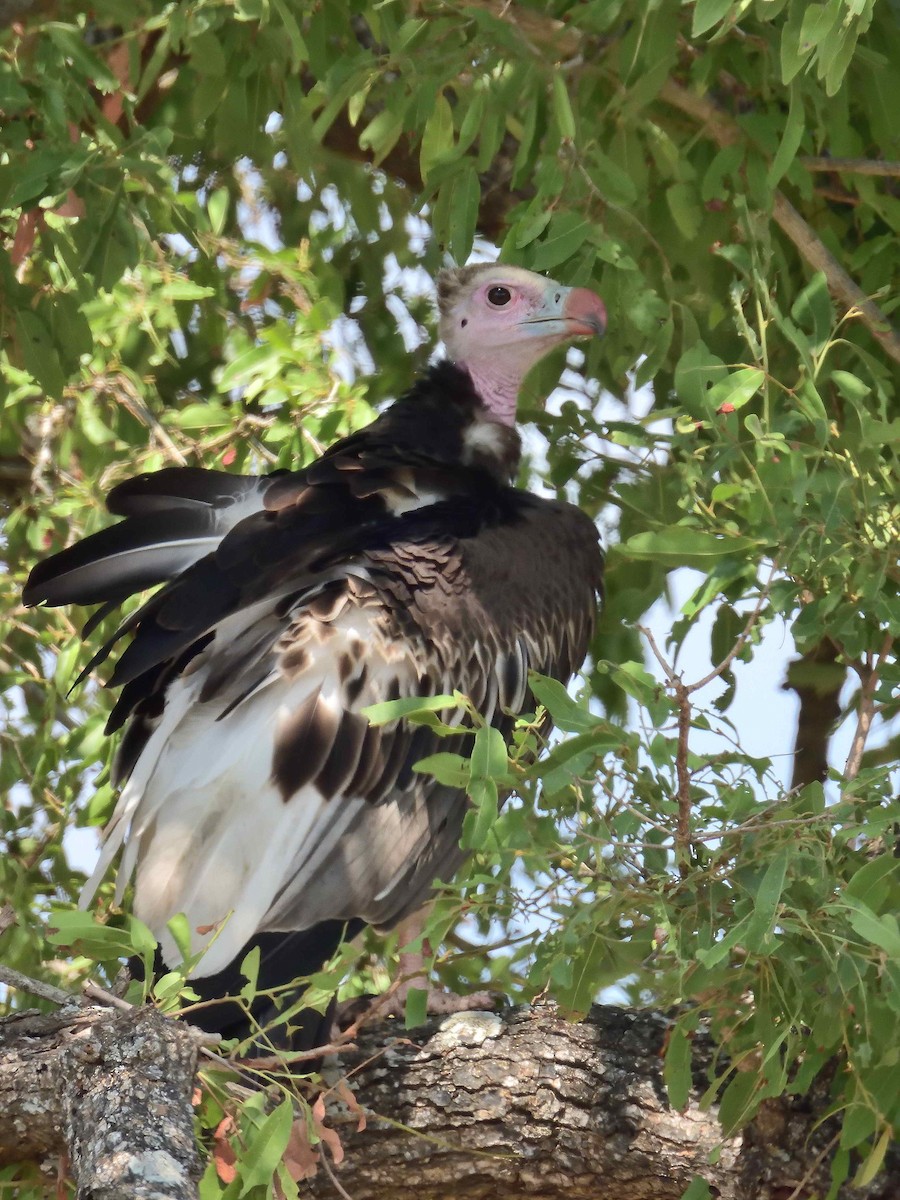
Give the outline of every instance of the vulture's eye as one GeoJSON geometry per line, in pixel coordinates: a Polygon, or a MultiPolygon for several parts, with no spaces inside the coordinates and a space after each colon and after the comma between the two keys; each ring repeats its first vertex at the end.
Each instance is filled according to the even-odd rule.
{"type": "Polygon", "coordinates": [[[487,294],[488,301],[494,306],[501,307],[506,305],[511,299],[511,293],[506,287],[498,286],[491,287],[487,294]]]}

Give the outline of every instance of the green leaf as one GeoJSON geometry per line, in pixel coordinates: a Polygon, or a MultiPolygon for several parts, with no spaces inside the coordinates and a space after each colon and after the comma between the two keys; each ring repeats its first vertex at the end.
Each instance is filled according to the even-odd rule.
{"type": "Polygon", "coordinates": [[[405,1029],[412,1029],[419,1028],[427,1022],[428,1016],[428,993],[427,989],[416,987],[410,987],[407,992],[405,1006],[405,1029]]]}
{"type": "Polygon", "coordinates": [[[460,154],[464,153],[472,144],[478,136],[482,125],[487,97],[485,89],[479,88],[469,92],[468,99],[469,103],[462,120],[458,136],[457,148],[460,154]]]}
{"type": "Polygon", "coordinates": [[[276,1169],[286,1150],[294,1117],[293,1105],[290,1099],[286,1099],[265,1118],[248,1144],[239,1164],[241,1184],[240,1197],[245,1197],[255,1186],[268,1188],[276,1169]]]}
{"type": "Polygon", "coordinates": [[[59,650],[57,654],[53,677],[57,692],[61,695],[66,695],[73,676],[80,656],[80,648],[78,642],[73,640],[59,650]]]}
{"type": "Polygon", "coordinates": [[[827,4],[812,3],[804,5],[804,9],[799,41],[803,49],[811,49],[817,46],[831,30],[834,25],[841,20],[840,7],[833,3],[827,4]]]}
{"type": "Polygon", "coordinates": [[[693,241],[701,230],[704,220],[704,213],[699,201],[695,185],[687,183],[675,183],[665,190],[668,206],[677,227],[684,238],[688,241],[693,241]]]}
{"type": "Polygon", "coordinates": [[[224,229],[230,205],[230,193],[226,187],[221,187],[213,190],[210,194],[207,201],[207,209],[213,234],[220,235],[224,229]]]}
{"type": "Polygon", "coordinates": [[[450,708],[459,708],[459,701],[457,697],[445,695],[430,697],[406,697],[395,700],[380,702],[366,707],[361,710],[371,725],[383,725],[397,720],[413,718],[426,714],[438,712],[450,708]]]}
{"type": "Polygon", "coordinates": [[[811,48],[801,40],[801,25],[806,5],[799,3],[793,3],[790,8],[788,18],[781,30],[780,49],[780,58],[782,81],[786,86],[796,76],[810,57],[811,48]]]}
{"type": "Polygon", "coordinates": [[[138,955],[152,957],[155,953],[157,946],[157,940],[147,925],[132,915],[129,919],[129,929],[131,944],[138,955]]]}
{"type": "Polygon", "coordinates": [[[308,52],[296,19],[285,0],[270,0],[274,9],[277,13],[286,32],[291,49],[291,58],[293,69],[298,69],[303,66],[308,57],[308,52]]]}
{"type": "Polygon", "coordinates": [[[599,985],[599,980],[609,956],[607,940],[599,935],[588,935],[579,945],[578,953],[573,955],[571,985],[559,994],[559,1000],[566,1010],[566,1015],[571,1019],[582,1019],[586,1016],[595,1000],[599,985]]]}
{"type": "Polygon", "coordinates": [[[56,399],[60,398],[66,381],[57,349],[45,325],[37,314],[27,309],[21,309],[15,314],[18,328],[18,344],[24,364],[38,384],[52,397],[56,399]]]}
{"type": "Polygon", "coordinates": [[[379,166],[398,142],[404,131],[403,114],[386,109],[377,114],[360,134],[359,143],[362,149],[371,149],[373,153],[373,164],[379,166]]]}
{"type": "Polygon", "coordinates": [[[470,762],[472,780],[490,779],[499,780],[505,779],[508,769],[507,747],[503,737],[499,730],[490,726],[483,726],[476,731],[470,762]]]}
{"type": "Polygon", "coordinates": [[[281,356],[271,344],[262,344],[254,347],[239,355],[224,367],[218,378],[218,386],[221,391],[227,391],[234,387],[251,380],[259,374],[263,365],[273,374],[278,370],[281,364],[281,356]]]}
{"type": "Polygon", "coordinates": [[[189,923],[184,913],[177,913],[167,921],[167,928],[184,960],[190,959],[192,952],[192,937],[189,923]]]}
{"type": "Polygon", "coordinates": [[[445,95],[441,91],[436,97],[434,107],[425,125],[420,148],[420,169],[423,180],[427,181],[430,173],[437,166],[452,159],[456,153],[453,139],[454,129],[453,112],[445,95]]]}
{"type": "Polygon", "coordinates": [[[791,854],[790,848],[784,847],[769,863],[754,896],[754,910],[743,939],[749,950],[756,950],[772,931],[776,920],[776,915],[783,891],[788,862],[791,854]]]}
{"type": "Polygon", "coordinates": [[[851,926],[858,935],[868,942],[882,949],[894,958],[900,958],[900,928],[896,917],[892,914],[876,915],[860,900],[848,895],[847,902],[851,906],[847,914],[847,918],[851,926]]]}
{"type": "Polygon", "coordinates": [[[106,93],[118,92],[121,88],[121,84],[113,71],[107,66],[106,62],[89,47],[81,31],[71,26],[56,22],[45,22],[42,27],[42,32],[46,34],[66,58],[71,60],[73,66],[82,73],[87,80],[100,91],[106,93]]]}
{"type": "Polygon", "coordinates": [[[664,1078],[671,1107],[680,1112],[686,1108],[690,1095],[692,1083],[692,1044],[686,1032],[680,1025],[676,1024],[671,1030],[666,1051],[664,1067],[664,1078]]]}
{"type": "Polygon", "coordinates": [[[691,34],[693,38],[706,32],[721,21],[731,10],[734,0],[697,0],[694,9],[691,34]]]}
{"type": "Polygon", "coordinates": [[[900,875],[900,861],[891,854],[885,853],[868,861],[853,874],[845,889],[845,895],[859,901],[874,913],[880,910],[886,903],[897,886],[900,875]]]}
{"type": "Polygon", "coordinates": [[[239,995],[250,1004],[254,1000],[257,992],[261,953],[259,944],[253,946],[243,959],[240,965],[240,971],[247,981],[240,990],[239,995]]]}
{"type": "Polygon", "coordinates": [[[754,915],[750,913],[733,925],[726,935],[707,948],[700,947],[696,951],[696,958],[705,968],[710,969],[716,966],[727,957],[735,946],[742,941],[749,928],[754,915]]]}
{"type": "Polygon", "coordinates": [[[746,1071],[737,1070],[726,1088],[719,1102],[718,1117],[724,1133],[727,1137],[749,1117],[758,1092],[759,1079],[756,1072],[752,1070],[746,1071]]]}
{"type": "Polygon", "coordinates": [[[172,301],[199,300],[215,294],[215,288],[199,285],[184,277],[179,277],[166,282],[159,291],[159,295],[163,299],[172,301]]]}
{"type": "Polygon", "coordinates": [[[558,681],[535,673],[529,673],[529,685],[537,701],[547,709],[553,719],[555,725],[565,731],[576,733],[594,730],[599,722],[598,718],[570,696],[565,686],[558,681]]]}
{"type": "Polygon", "coordinates": [[[711,1200],[712,1194],[708,1183],[699,1176],[695,1175],[680,1200],[711,1200]]]}
{"type": "Polygon", "coordinates": [[[860,1103],[852,1103],[845,1111],[842,1124],[840,1144],[843,1149],[852,1149],[874,1134],[877,1124],[877,1114],[868,1104],[860,1103]]]}
{"type": "Polygon", "coordinates": [[[738,535],[722,536],[682,526],[672,526],[664,529],[639,533],[629,537],[625,543],[617,547],[617,553],[628,559],[639,561],[653,561],[668,567],[689,566],[700,568],[708,567],[717,559],[734,554],[744,554],[755,545],[754,539],[738,535]]]}
{"type": "Polygon", "coordinates": [[[460,755],[446,752],[431,755],[414,764],[413,770],[433,777],[440,783],[448,786],[466,789],[470,781],[471,773],[469,761],[460,755]]]}
{"type": "Polygon", "coordinates": [[[485,848],[495,827],[499,809],[499,802],[497,784],[491,779],[478,779],[472,778],[469,787],[469,796],[473,806],[466,814],[460,844],[465,849],[480,850],[485,848]]]}
{"type": "Polygon", "coordinates": [[[231,427],[234,423],[234,409],[212,402],[202,402],[189,405],[179,412],[173,414],[172,423],[178,428],[186,430],[197,429],[207,431],[218,428],[231,427]]]}
{"type": "Polygon", "coordinates": [[[780,144],[767,174],[767,183],[770,188],[776,188],[793,161],[800,146],[805,128],[802,94],[798,85],[794,82],[790,88],[790,98],[789,109],[780,144]]]}
{"type": "Polygon", "coordinates": [[[568,93],[566,76],[561,71],[553,71],[552,76],[552,99],[554,116],[562,138],[573,142],[576,137],[576,125],[575,116],[568,93]]]}
{"type": "Polygon", "coordinates": [[[583,247],[593,230],[592,224],[575,212],[566,212],[552,218],[546,235],[542,241],[537,244],[531,264],[532,269],[539,272],[548,270],[567,260],[583,247]]]}
{"type": "Polygon", "coordinates": [[[152,953],[156,946],[156,942],[145,925],[132,918],[126,926],[101,924],[91,913],[52,907],[48,916],[48,930],[46,937],[50,944],[62,947],[77,947],[82,952],[103,961],[130,956],[135,953],[152,953]]]}
{"type": "Polygon", "coordinates": [[[791,315],[796,322],[805,328],[812,331],[814,340],[813,351],[818,354],[830,340],[834,321],[833,306],[828,288],[827,280],[823,272],[817,272],[806,287],[800,292],[791,308],[791,315]]]}
{"type": "Polygon", "coordinates": [[[707,401],[710,406],[718,410],[727,405],[736,410],[742,407],[757,393],[764,383],[766,374],[758,368],[742,368],[717,382],[708,392],[707,401]]]}
{"type": "Polygon", "coordinates": [[[836,369],[831,372],[831,378],[837,385],[842,394],[846,399],[860,401],[864,399],[871,394],[871,388],[862,381],[859,377],[844,370],[836,369]]]}
{"type": "Polygon", "coordinates": [[[861,1165],[852,1183],[855,1188],[863,1188],[872,1183],[883,1165],[887,1150],[894,1143],[893,1129],[888,1125],[883,1130],[874,1148],[861,1165]]]}
{"type": "Polygon", "coordinates": [[[615,161],[595,148],[592,158],[596,164],[593,176],[599,190],[611,203],[625,206],[636,203],[638,194],[633,180],[615,161]]]}
{"type": "Polygon", "coordinates": [[[449,242],[450,250],[456,262],[464,263],[471,252],[477,225],[481,196],[480,180],[473,164],[467,160],[453,177],[449,223],[449,242]]]}
{"type": "Polygon", "coordinates": [[[28,92],[17,81],[12,72],[5,63],[0,63],[0,109],[7,118],[28,107],[31,101],[28,92]]]}

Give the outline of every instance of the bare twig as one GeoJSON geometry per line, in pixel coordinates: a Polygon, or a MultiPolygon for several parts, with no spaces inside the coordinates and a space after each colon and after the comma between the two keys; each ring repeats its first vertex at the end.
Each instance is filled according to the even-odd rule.
{"type": "Polygon", "coordinates": [[[41,981],[35,980],[12,968],[0,964],[0,983],[58,1005],[70,1004],[74,1002],[73,996],[61,989],[41,981]]]}
{"type": "Polygon", "coordinates": [[[688,759],[692,712],[688,689],[678,680],[676,687],[676,701],[678,705],[678,734],[675,765],[677,789],[676,793],[677,805],[677,815],[675,835],[675,856],[682,879],[689,873],[689,854],[691,839],[691,825],[692,807],[690,790],[691,782],[688,759]]]}
{"type": "Polygon", "coordinates": [[[125,1011],[131,1011],[135,1006],[124,999],[115,995],[107,990],[92,982],[87,982],[83,988],[83,995],[88,998],[96,1000],[101,1003],[125,1011]]]}
{"type": "Polygon", "coordinates": [[[685,685],[682,678],[674,670],[660,650],[651,631],[646,626],[638,625],[637,629],[646,639],[654,656],[664,672],[678,707],[676,758],[675,762],[677,813],[675,837],[675,854],[680,874],[684,878],[689,870],[689,850],[691,838],[691,782],[688,758],[692,712],[690,694],[694,687],[685,685]]]}
{"type": "Polygon", "coordinates": [[[744,627],[730,650],[718,665],[704,677],[685,687],[689,695],[703,688],[720,676],[729,668],[736,657],[743,649],[749,639],[762,611],[769,594],[771,584],[779,565],[776,559],[772,565],[769,575],[760,591],[756,605],[749,615],[744,627]]]}
{"type": "Polygon", "coordinates": [[[900,161],[847,157],[811,156],[800,156],[797,161],[811,172],[840,172],[865,176],[900,177],[900,161]]]}
{"type": "Polygon", "coordinates": [[[892,648],[894,640],[892,633],[886,633],[880,651],[873,655],[867,655],[866,663],[857,663],[851,664],[859,677],[861,684],[857,725],[844,770],[844,776],[847,781],[854,779],[860,770],[865,745],[875,712],[874,694],[879,680],[879,669],[892,648]]]}
{"type": "Polygon", "coordinates": [[[744,627],[728,653],[715,668],[702,678],[687,685],[661,652],[651,631],[640,624],[636,628],[646,639],[651,651],[664,672],[668,685],[673,692],[678,711],[676,755],[675,759],[677,814],[675,837],[675,855],[682,878],[688,873],[692,807],[691,796],[691,774],[689,766],[689,741],[692,719],[691,695],[709,684],[726,671],[747,642],[767,600],[771,583],[778,568],[777,559],[772,565],[769,575],[761,589],[756,604],[748,617],[744,627]]]}
{"type": "Polygon", "coordinates": [[[320,1059],[329,1055],[358,1049],[354,1042],[338,1040],[309,1050],[275,1055],[264,1058],[248,1058],[231,1061],[215,1055],[220,1063],[232,1070],[239,1066],[259,1071],[284,1069],[287,1065],[320,1059]]]}
{"type": "Polygon", "coordinates": [[[324,1146],[322,1146],[319,1159],[330,1182],[341,1197],[345,1200],[354,1200],[343,1187],[337,1178],[328,1159],[328,1155],[324,1146]]]}
{"type": "MultiPolygon", "coordinates": [[[[853,314],[857,313],[875,338],[891,358],[900,363],[900,332],[892,327],[886,315],[861,289],[780,191],[775,191],[773,199],[773,218],[801,255],[814,269],[824,272],[831,293],[853,314]]],[[[697,94],[669,79],[663,85],[659,95],[662,100],[698,121],[713,140],[722,147],[738,143],[743,136],[739,126],[708,97],[697,94]]]]}

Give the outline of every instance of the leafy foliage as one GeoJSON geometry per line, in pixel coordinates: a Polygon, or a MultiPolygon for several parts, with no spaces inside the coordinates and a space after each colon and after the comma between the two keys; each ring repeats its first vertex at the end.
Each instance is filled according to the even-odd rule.
{"type": "MultiPolygon", "coordinates": [[[[427,287],[445,247],[463,261],[480,232],[512,260],[601,292],[611,313],[609,338],[579,366],[564,400],[542,412],[528,402],[557,381],[559,358],[536,371],[524,408],[546,438],[545,480],[611,529],[606,606],[581,696],[536,679],[535,696],[565,734],[537,761],[539,719],[523,722],[508,753],[481,729],[472,763],[441,754],[423,767],[466,782],[477,802],[464,837],[477,852],[467,873],[437,900],[427,931],[443,978],[462,987],[490,980],[516,998],[548,990],[575,1016],[614,983],[636,1002],[678,1006],[665,1070],[673,1104],[687,1097],[690,1035],[708,1022],[723,1052],[709,1095],[727,1130],[750,1118],[763,1098],[805,1091],[825,1071],[840,1122],[833,1181],[874,1176],[900,1120],[897,1094],[900,882],[895,858],[897,665],[900,417],[897,406],[898,335],[886,326],[897,304],[900,208],[895,176],[866,173],[865,162],[899,159],[900,27],[890,0],[735,0],[426,4],[274,0],[101,0],[88,12],[66,1],[26,13],[0,40],[0,439],[3,728],[0,890],[19,918],[3,935],[3,960],[41,978],[75,980],[147,939],[106,906],[99,926],[64,912],[80,889],[64,830],[101,824],[111,811],[104,693],[91,684],[67,693],[86,657],[67,613],[22,610],[18,597],[27,568],[45,551],[103,524],[102,495],[124,475],[185,461],[249,472],[305,461],[403,389],[427,354],[427,287]],[[754,659],[764,627],[778,624],[791,634],[823,702],[849,677],[845,711],[858,727],[846,771],[785,789],[766,758],[748,754],[729,720],[737,661],[754,659]],[[639,628],[677,567],[703,573],[664,647],[653,652],[639,628]],[[674,663],[686,637],[712,611],[708,681],[683,679],[674,663]],[[614,416],[592,381],[620,400],[649,384],[654,406],[643,420],[614,416]],[[815,651],[830,646],[837,674],[815,675],[815,651]],[[519,798],[498,811],[498,796],[514,782],[519,798]],[[705,730],[716,732],[715,750],[696,748],[705,730]],[[886,748],[866,741],[881,720],[886,748]]],[[[231,1180],[218,1149],[202,1194],[249,1195],[290,1194],[290,1109],[246,1108],[225,1132],[226,1111],[211,1099],[203,1124],[239,1153],[231,1180]]],[[[336,982],[327,972],[315,981],[323,1001],[336,982]]],[[[358,992],[379,966],[345,985],[358,992]]],[[[156,995],[171,1004],[179,979],[156,995]]]]}

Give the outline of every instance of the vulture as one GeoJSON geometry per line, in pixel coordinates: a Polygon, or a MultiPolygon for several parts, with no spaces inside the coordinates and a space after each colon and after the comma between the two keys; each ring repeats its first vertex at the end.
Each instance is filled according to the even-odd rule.
{"type": "Polygon", "coordinates": [[[111,863],[118,857],[116,899],[133,880],[133,910],[159,940],[158,970],[183,961],[166,923],[184,913],[200,960],[190,979],[203,999],[235,994],[244,982],[239,966],[251,946],[261,948],[257,1001],[250,1015],[235,1003],[204,1006],[193,1019],[210,1031],[245,1038],[273,1015],[271,992],[320,968],[341,941],[369,924],[388,930],[423,904],[437,879],[449,879],[466,857],[459,844],[468,802],[465,793],[413,768],[440,747],[433,730],[401,720],[375,727],[363,715],[367,705],[399,698],[464,692],[490,724],[508,736],[519,713],[534,709],[530,670],[567,682],[581,666],[592,635],[603,565],[596,527],[578,507],[514,487],[521,452],[515,409],[524,374],[558,343],[604,331],[606,316],[600,297],[511,265],[481,264],[441,272],[437,283],[440,336],[447,353],[366,428],[336,442],[309,466],[256,478],[184,466],[128,478],[109,493],[106,507],[121,520],[36,565],[24,591],[27,605],[102,605],[85,627],[84,637],[128,596],[162,584],[91,658],[81,678],[121,648],[108,685],[120,689],[106,731],[123,730],[113,773],[121,791],[97,867],[80,899],[88,905],[111,863]]]}

